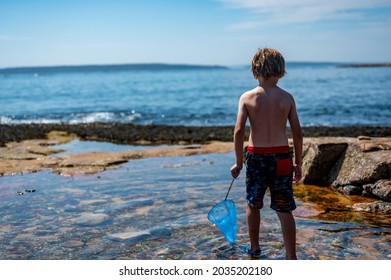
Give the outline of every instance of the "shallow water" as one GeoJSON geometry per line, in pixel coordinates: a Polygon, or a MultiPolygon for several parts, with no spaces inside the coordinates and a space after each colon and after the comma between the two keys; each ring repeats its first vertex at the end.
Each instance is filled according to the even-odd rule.
{"type": "MultiPolygon", "coordinates": [[[[179,157],[152,158],[129,161],[116,169],[89,176],[62,177],[48,171],[0,178],[0,212],[0,259],[231,259],[249,259],[240,246],[248,242],[245,222],[244,173],[235,181],[229,197],[235,201],[237,211],[238,227],[236,243],[232,245],[227,242],[216,227],[207,220],[207,214],[211,207],[224,198],[231,180],[228,170],[234,158],[234,153],[179,157]],[[18,195],[19,190],[24,195],[18,195]]],[[[391,215],[380,215],[352,212],[345,205],[351,203],[345,196],[333,193],[330,189],[304,185],[298,185],[295,189],[298,207],[294,212],[297,224],[297,249],[299,259],[391,259],[391,215]]],[[[277,216],[268,206],[262,210],[261,242],[263,259],[284,259],[284,251],[281,232],[277,216]]],[[[267,206],[270,199],[268,193],[265,200],[267,206]]]]}
{"type": "MultiPolygon", "coordinates": [[[[152,146],[136,145],[116,144],[114,143],[98,141],[83,141],[78,139],[74,139],[66,143],[52,146],[52,149],[59,150],[63,150],[64,152],[53,154],[56,156],[62,156],[81,153],[84,152],[117,152],[129,150],[137,150],[150,149],[152,146]]],[[[169,147],[176,147],[173,145],[159,145],[160,148],[169,147]]]]}

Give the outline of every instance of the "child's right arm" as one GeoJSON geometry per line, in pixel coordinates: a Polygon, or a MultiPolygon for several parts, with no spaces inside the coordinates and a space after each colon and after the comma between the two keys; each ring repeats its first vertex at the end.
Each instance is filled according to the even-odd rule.
{"type": "Polygon", "coordinates": [[[297,114],[295,102],[294,101],[292,97],[292,105],[288,117],[292,133],[293,142],[294,148],[294,156],[295,160],[294,169],[294,174],[293,183],[297,182],[301,179],[302,175],[302,157],[303,141],[303,137],[302,133],[299,119],[297,114]]]}
{"type": "Polygon", "coordinates": [[[235,148],[236,162],[231,168],[231,173],[234,178],[236,178],[240,173],[241,168],[242,170],[243,160],[243,151],[245,132],[245,127],[248,115],[247,110],[244,103],[244,95],[242,95],[239,101],[237,119],[234,132],[234,144],[235,148]]]}

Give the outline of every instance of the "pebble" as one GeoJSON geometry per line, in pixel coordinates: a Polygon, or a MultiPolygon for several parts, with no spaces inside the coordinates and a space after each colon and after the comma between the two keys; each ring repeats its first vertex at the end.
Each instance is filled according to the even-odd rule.
{"type": "Polygon", "coordinates": [[[109,235],[108,238],[115,241],[120,241],[130,243],[128,242],[134,243],[138,242],[147,238],[152,235],[151,234],[149,231],[127,231],[125,232],[117,233],[109,235]]]}
{"type": "Polygon", "coordinates": [[[67,241],[64,245],[66,247],[74,248],[76,247],[80,247],[84,245],[84,242],[77,240],[71,240],[67,241]]]}
{"type": "Polygon", "coordinates": [[[150,229],[151,236],[152,235],[158,237],[170,237],[172,234],[171,230],[169,228],[163,227],[157,227],[150,229]]]}
{"type": "Polygon", "coordinates": [[[82,226],[94,226],[101,225],[105,223],[111,222],[110,216],[106,214],[91,214],[87,215],[84,215],[75,219],[74,220],[75,223],[82,226]]]}

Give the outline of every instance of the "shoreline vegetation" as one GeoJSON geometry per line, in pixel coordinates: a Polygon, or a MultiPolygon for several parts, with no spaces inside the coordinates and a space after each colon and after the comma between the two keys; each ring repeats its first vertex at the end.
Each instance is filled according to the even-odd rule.
{"type": "MultiPolygon", "coordinates": [[[[0,124],[0,147],[4,147],[7,142],[19,142],[24,140],[39,139],[45,139],[48,133],[52,131],[61,131],[76,135],[79,139],[84,140],[102,141],[120,144],[143,145],[182,144],[201,144],[214,141],[227,142],[232,142],[234,126],[180,126],[158,125],[142,125],[126,123],[91,123],[69,124],[0,124]]],[[[314,126],[302,128],[304,137],[357,137],[361,136],[376,137],[391,137],[391,126],[346,126],[342,127],[314,126]]],[[[288,127],[287,132],[288,138],[291,138],[291,133],[288,127]]],[[[247,128],[246,138],[249,133],[249,128],[247,128]]]]}

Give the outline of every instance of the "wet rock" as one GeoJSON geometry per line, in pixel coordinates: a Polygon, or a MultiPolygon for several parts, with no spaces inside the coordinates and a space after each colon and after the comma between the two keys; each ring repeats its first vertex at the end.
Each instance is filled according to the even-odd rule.
{"type": "Polygon", "coordinates": [[[157,227],[150,229],[150,231],[151,235],[155,237],[170,237],[172,234],[171,230],[169,228],[163,227],[157,227]]]}
{"type": "Polygon", "coordinates": [[[63,150],[59,149],[52,149],[50,146],[61,144],[65,143],[72,140],[76,135],[71,135],[65,132],[57,131],[52,131],[47,134],[45,139],[27,139],[23,141],[19,142],[10,142],[6,143],[5,147],[0,147],[0,159],[9,159],[26,160],[39,159],[52,154],[63,152],[63,150]]]}
{"type": "MultiPolygon", "coordinates": [[[[22,153],[17,148],[0,148],[0,176],[34,172],[49,169],[58,174],[65,176],[71,176],[79,174],[92,174],[115,168],[120,164],[127,162],[129,160],[151,157],[178,156],[188,156],[201,154],[218,153],[225,153],[233,150],[233,143],[214,142],[202,145],[196,147],[192,146],[190,148],[186,146],[182,147],[153,148],[144,150],[132,150],[117,152],[88,152],[59,157],[50,156],[46,154],[37,154],[26,151],[22,153]]],[[[24,146],[28,142],[19,143],[24,150],[28,149],[24,146]]],[[[39,147],[46,140],[39,140],[39,147]]]]}
{"type": "Polygon", "coordinates": [[[59,159],[52,157],[47,157],[36,159],[11,159],[13,160],[6,159],[2,159],[0,156],[0,176],[5,176],[19,174],[23,174],[35,172],[50,169],[55,166],[59,163],[59,159]]]}
{"type": "Polygon", "coordinates": [[[380,180],[376,182],[377,183],[364,185],[363,190],[364,188],[364,193],[362,193],[366,196],[375,197],[382,200],[389,202],[391,202],[391,180],[380,180]]]}
{"type": "Polygon", "coordinates": [[[109,235],[108,237],[110,240],[123,242],[130,243],[135,243],[144,240],[152,235],[151,234],[149,231],[127,231],[125,232],[117,233],[109,235]]]}
{"type": "Polygon", "coordinates": [[[190,162],[186,163],[176,164],[164,165],[163,168],[178,168],[192,166],[196,165],[200,165],[200,162],[190,162]]]}
{"type": "Polygon", "coordinates": [[[34,189],[27,189],[24,191],[31,193],[36,192],[36,190],[34,189]]]}
{"type": "Polygon", "coordinates": [[[146,206],[150,206],[154,204],[154,201],[149,199],[133,199],[135,200],[123,201],[117,203],[112,206],[112,210],[120,211],[123,213],[129,211],[134,211],[135,209],[139,210],[144,208],[146,206]]]}
{"type": "Polygon", "coordinates": [[[361,195],[363,191],[363,187],[362,186],[346,185],[347,186],[343,186],[341,189],[342,192],[347,195],[361,195]]]}
{"type": "Polygon", "coordinates": [[[123,163],[128,160],[124,159],[121,153],[109,152],[83,152],[85,153],[74,154],[63,157],[65,158],[59,163],[59,167],[68,167],[89,166],[106,166],[110,165],[123,163]]]}
{"type": "MultiPolygon", "coordinates": [[[[181,141],[185,143],[204,143],[210,141],[221,141],[230,142],[233,138],[234,126],[211,126],[197,127],[154,125],[141,125],[126,123],[87,123],[83,124],[16,124],[10,125],[0,124],[0,146],[12,141],[20,141],[28,139],[44,139],[50,131],[56,131],[65,132],[70,135],[75,135],[81,139],[90,140],[108,141],[118,143],[124,143],[131,144],[140,143],[167,144],[180,143],[181,141]]],[[[302,127],[305,137],[336,137],[340,136],[349,137],[357,137],[363,135],[371,137],[385,137],[391,135],[391,127],[358,126],[344,127],[332,127],[323,126],[319,127],[302,127]]],[[[288,137],[291,137],[290,129],[287,129],[288,137]]],[[[246,131],[248,136],[249,130],[246,131]]]]}
{"type": "Polygon", "coordinates": [[[391,150],[391,142],[389,138],[376,138],[364,137],[362,136],[357,139],[359,140],[357,144],[361,149],[364,152],[369,152],[381,150],[391,150]]]}
{"type": "Polygon", "coordinates": [[[109,215],[105,214],[86,214],[88,215],[84,215],[75,219],[74,220],[75,223],[81,226],[97,226],[112,222],[111,221],[111,219],[109,215]]]}
{"type": "Polygon", "coordinates": [[[339,161],[348,146],[349,142],[353,141],[353,138],[320,138],[322,139],[315,138],[305,139],[305,151],[303,159],[303,183],[308,184],[322,185],[326,186],[331,184],[332,179],[329,175],[331,171],[339,161]]]}
{"type": "Polygon", "coordinates": [[[68,241],[64,244],[62,245],[66,247],[73,248],[80,247],[84,245],[84,242],[77,240],[70,240],[68,241]]]}
{"type": "MultiPolygon", "coordinates": [[[[360,143],[354,142],[349,145],[343,157],[335,166],[330,178],[335,177],[335,179],[332,183],[333,186],[352,185],[361,185],[373,183],[382,179],[390,179],[391,169],[391,150],[386,149],[384,150],[378,150],[369,152],[362,147],[360,143]]],[[[391,138],[389,138],[389,142],[391,143],[391,138]]]]}
{"type": "Polygon", "coordinates": [[[107,203],[107,200],[103,199],[90,199],[86,200],[81,200],[80,203],[81,205],[85,204],[86,205],[94,205],[107,203]]]}
{"type": "MultiPolygon", "coordinates": [[[[309,138],[305,139],[303,157],[303,182],[306,184],[312,184],[328,186],[331,185],[340,189],[344,192],[350,194],[355,194],[360,192],[360,188],[344,187],[351,186],[361,187],[367,184],[374,184],[380,180],[391,180],[391,138],[360,138],[361,140],[354,138],[340,137],[338,138],[309,138]]],[[[382,199],[388,195],[389,184],[383,184],[381,188],[376,185],[374,195],[382,199]]]]}
{"type": "Polygon", "coordinates": [[[352,209],[356,211],[374,212],[378,213],[387,214],[391,214],[391,204],[390,202],[378,201],[374,201],[376,202],[362,203],[357,203],[352,206],[352,209]]]}
{"type": "Polygon", "coordinates": [[[114,168],[110,166],[105,167],[105,166],[96,165],[90,166],[86,165],[88,166],[83,166],[63,167],[55,167],[52,169],[54,173],[57,173],[58,175],[65,176],[72,176],[80,174],[93,174],[105,171],[106,170],[114,168]]]}

